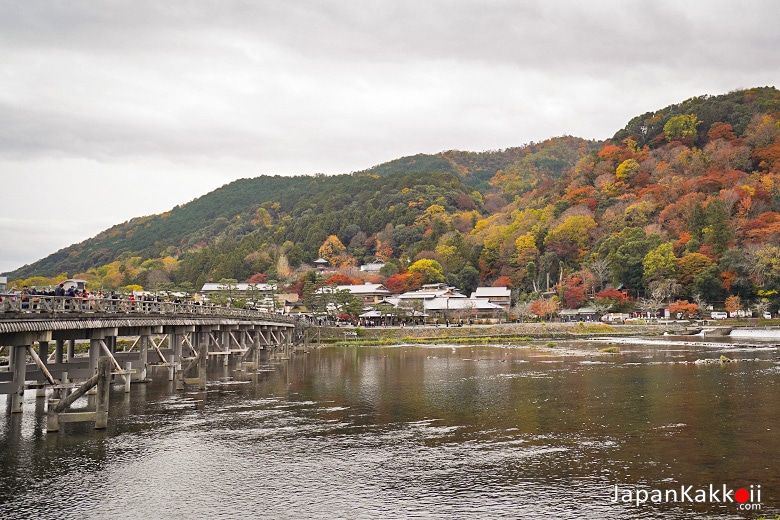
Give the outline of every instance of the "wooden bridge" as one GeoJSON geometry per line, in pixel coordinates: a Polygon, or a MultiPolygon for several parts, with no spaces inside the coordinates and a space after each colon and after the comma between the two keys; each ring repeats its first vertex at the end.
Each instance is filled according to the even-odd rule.
{"type": "Polygon", "coordinates": [[[96,411],[88,413],[67,413],[67,408],[78,397],[89,391],[107,399],[107,385],[123,383],[128,393],[132,382],[146,382],[149,368],[166,367],[168,379],[180,390],[191,384],[206,390],[206,369],[208,358],[220,358],[225,366],[233,356],[239,365],[257,366],[261,359],[289,357],[297,338],[303,337],[294,318],[265,312],[186,303],[12,294],[0,294],[0,355],[7,354],[7,364],[0,362],[0,394],[8,394],[10,413],[21,413],[24,391],[34,389],[39,397],[45,397],[48,389],[53,399],[49,401],[48,431],[57,431],[60,422],[94,420],[97,428],[105,427],[108,403],[99,398],[96,411]],[[88,343],[88,355],[76,356],[76,345],[88,343]],[[110,372],[99,377],[101,364],[109,366],[110,372]],[[118,338],[124,338],[123,347],[118,349],[118,338]]]}

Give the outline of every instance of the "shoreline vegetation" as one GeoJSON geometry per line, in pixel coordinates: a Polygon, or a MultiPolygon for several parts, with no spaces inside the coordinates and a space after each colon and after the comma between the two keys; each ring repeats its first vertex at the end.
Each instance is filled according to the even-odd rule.
{"type": "Polygon", "coordinates": [[[515,323],[469,326],[455,326],[379,327],[373,328],[351,327],[326,327],[309,329],[308,343],[312,346],[319,344],[328,345],[365,345],[374,346],[404,344],[479,344],[565,340],[585,340],[598,337],[653,336],[661,336],[665,334],[685,334],[685,325],[672,323],[639,325],[614,325],[599,323],[576,322],[568,323],[543,323],[515,323]]]}

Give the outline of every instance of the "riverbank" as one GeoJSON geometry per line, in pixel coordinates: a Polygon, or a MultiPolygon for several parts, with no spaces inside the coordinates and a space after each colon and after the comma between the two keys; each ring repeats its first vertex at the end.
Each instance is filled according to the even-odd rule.
{"type": "Polygon", "coordinates": [[[352,327],[325,327],[309,330],[309,343],[338,343],[353,344],[357,342],[364,344],[425,343],[462,343],[467,342],[485,343],[511,341],[537,341],[587,339],[596,337],[647,336],[660,336],[666,334],[685,334],[685,324],[668,323],[664,324],[647,324],[613,325],[598,323],[553,323],[510,323],[487,325],[457,326],[377,327],[370,328],[352,327]]]}

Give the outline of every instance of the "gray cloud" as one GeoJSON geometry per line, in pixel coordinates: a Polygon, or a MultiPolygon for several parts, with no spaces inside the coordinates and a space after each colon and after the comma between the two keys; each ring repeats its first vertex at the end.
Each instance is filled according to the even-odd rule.
{"type": "MultiPolygon", "coordinates": [[[[138,214],[162,211],[235,178],[265,174],[339,173],[362,169],[403,155],[449,149],[483,150],[509,147],[564,134],[606,139],[635,115],[702,94],[717,94],[740,88],[776,84],[780,61],[780,13],[772,2],[699,2],[463,1],[212,1],[190,2],[0,2],[0,172],[12,206],[36,194],[31,178],[64,178],[80,187],[84,200],[107,199],[126,176],[135,180],[128,188],[136,200],[128,211],[113,213],[115,223],[138,214]],[[167,194],[150,189],[162,180],[173,187],[167,194]]],[[[53,251],[42,247],[23,256],[25,264],[53,251]]],[[[16,239],[2,236],[5,250],[24,250],[16,239]]],[[[43,208],[39,216],[41,228],[58,217],[43,208]]],[[[94,226],[81,230],[81,240],[103,229],[94,226]]],[[[18,260],[0,261],[0,270],[14,269],[18,260]]]]}

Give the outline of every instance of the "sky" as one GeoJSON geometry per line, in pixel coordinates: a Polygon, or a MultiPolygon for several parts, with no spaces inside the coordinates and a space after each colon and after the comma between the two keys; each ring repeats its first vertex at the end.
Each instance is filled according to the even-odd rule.
{"type": "Polygon", "coordinates": [[[14,270],[134,217],[164,212],[239,178],[273,175],[336,174],[362,170],[403,156],[452,150],[482,151],[507,148],[562,135],[607,139],[635,116],[704,94],[717,95],[744,88],[780,85],[780,12],[775,1],[669,0],[638,1],[524,0],[313,0],[73,1],[0,0],[0,273],[14,270]]]}

